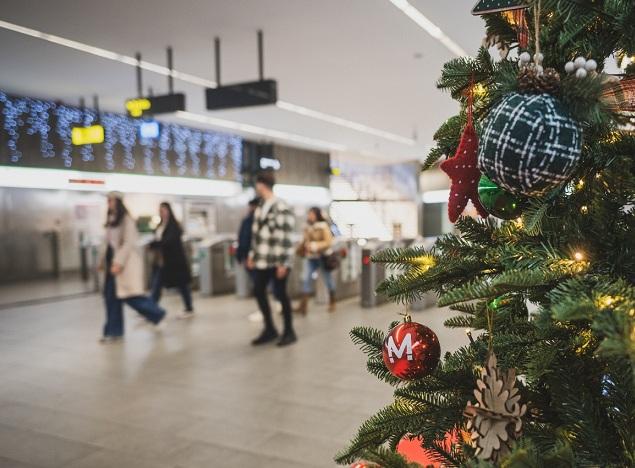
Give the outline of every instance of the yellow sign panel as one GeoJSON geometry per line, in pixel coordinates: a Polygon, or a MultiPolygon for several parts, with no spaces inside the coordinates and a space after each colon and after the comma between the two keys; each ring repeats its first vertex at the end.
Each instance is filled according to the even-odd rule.
{"type": "Polygon", "coordinates": [[[73,145],[79,145],[94,144],[103,143],[104,139],[104,130],[103,126],[99,125],[94,125],[87,127],[76,127],[72,128],[71,137],[73,145]]]}
{"type": "Polygon", "coordinates": [[[141,117],[144,111],[151,109],[151,103],[149,99],[143,98],[138,99],[131,99],[126,102],[126,108],[129,113],[130,117],[141,117]]]}

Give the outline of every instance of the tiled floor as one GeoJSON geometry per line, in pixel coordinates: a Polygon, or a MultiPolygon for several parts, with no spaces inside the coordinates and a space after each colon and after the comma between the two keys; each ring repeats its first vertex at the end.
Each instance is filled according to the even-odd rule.
{"type": "MultiPolygon", "coordinates": [[[[347,333],[355,324],[368,324],[385,328],[400,309],[390,304],[373,310],[361,310],[354,300],[343,303],[336,314],[328,314],[323,307],[315,307],[306,318],[296,319],[299,343],[283,349],[272,346],[254,349],[247,344],[260,328],[245,318],[255,307],[251,301],[236,301],[232,296],[196,300],[197,318],[183,322],[169,317],[166,328],[159,336],[149,329],[135,327],[136,318],[128,310],[126,342],[105,347],[96,343],[103,317],[102,302],[97,295],[48,304],[0,310],[0,467],[136,468],[309,467],[334,467],[333,455],[346,444],[361,422],[391,400],[391,389],[366,373],[363,354],[352,345],[347,333]]],[[[445,351],[453,349],[466,340],[461,332],[442,329],[446,311],[428,310],[412,317],[436,330],[445,351]]],[[[167,295],[163,304],[173,313],[179,312],[178,298],[167,295]]]]}

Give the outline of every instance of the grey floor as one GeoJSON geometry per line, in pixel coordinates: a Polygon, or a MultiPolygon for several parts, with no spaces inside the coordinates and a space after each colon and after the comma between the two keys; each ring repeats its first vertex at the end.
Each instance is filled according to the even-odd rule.
{"type": "Polygon", "coordinates": [[[19,305],[44,301],[65,296],[69,297],[74,296],[84,295],[95,290],[95,286],[92,280],[84,281],[81,279],[79,273],[64,273],[59,279],[52,278],[24,281],[4,283],[0,283],[0,309],[4,309],[19,305]]]}
{"type": "MultiPolygon", "coordinates": [[[[255,307],[251,301],[239,301],[231,297],[196,299],[197,318],[186,322],[168,318],[166,329],[159,335],[144,328],[136,328],[133,313],[127,310],[127,335],[124,343],[106,346],[96,343],[104,315],[101,300],[97,295],[48,304],[0,310],[0,467],[137,468],[256,467],[334,467],[333,456],[348,441],[362,421],[391,400],[391,389],[366,373],[363,356],[348,339],[348,329],[359,323],[385,328],[401,308],[391,304],[370,310],[360,309],[355,300],[345,302],[335,314],[328,314],[323,307],[314,307],[307,318],[297,318],[298,344],[281,350],[273,346],[255,349],[247,344],[260,328],[245,318],[255,307]]],[[[462,332],[442,329],[446,311],[431,310],[415,314],[413,318],[436,329],[444,351],[453,349],[466,340],[462,332]]],[[[176,296],[167,296],[163,302],[173,315],[181,308],[176,296]]]]}

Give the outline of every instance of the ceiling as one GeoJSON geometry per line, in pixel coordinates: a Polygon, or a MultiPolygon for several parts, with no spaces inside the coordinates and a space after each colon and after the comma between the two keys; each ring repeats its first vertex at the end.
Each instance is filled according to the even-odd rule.
{"type": "MultiPolygon", "coordinates": [[[[456,103],[434,86],[444,62],[452,58],[452,53],[386,0],[190,0],[170,1],[146,0],[70,1],[3,0],[0,19],[23,26],[131,56],[140,50],[144,60],[165,65],[165,46],[172,45],[176,70],[213,80],[212,47],[214,36],[220,36],[222,43],[222,83],[257,80],[256,30],[263,29],[265,45],[265,76],[279,80],[279,99],[416,140],[414,145],[389,140],[274,107],[211,112],[204,110],[204,96],[202,87],[176,80],[175,89],[186,93],[188,111],[303,136],[352,152],[387,162],[423,158],[440,123],[456,111],[456,103]]],[[[123,100],[136,95],[135,72],[133,67],[0,28],[0,88],[12,93],[77,103],[80,96],[99,95],[102,109],[123,112],[123,100]]],[[[482,21],[469,14],[475,0],[409,0],[415,7],[469,54],[475,54],[483,34],[482,21]]],[[[167,92],[167,77],[144,71],[144,87],[152,86],[155,93],[167,92]]],[[[209,124],[182,121],[186,125],[205,126],[209,124]]]]}

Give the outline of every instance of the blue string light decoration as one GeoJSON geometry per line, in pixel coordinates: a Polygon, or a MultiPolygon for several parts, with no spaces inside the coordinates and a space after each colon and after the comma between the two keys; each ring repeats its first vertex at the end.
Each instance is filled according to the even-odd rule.
{"type": "Polygon", "coordinates": [[[186,127],[171,123],[161,123],[158,138],[142,138],[139,129],[142,121],[120,114],[103,112],[98,115],[95,111],[38,99],[11,96],[0,91],[0,164],[37,167],[50,167],[100,172],[118,172],[154,175],[217,178],[241,181],[240,169],[242,164],[242,138],[238,136],[186,127]],[[71,142],[71,129],[76,126],[88,126],[100,123],[104,128],[104,144],[75,146],[71,142]]]}

